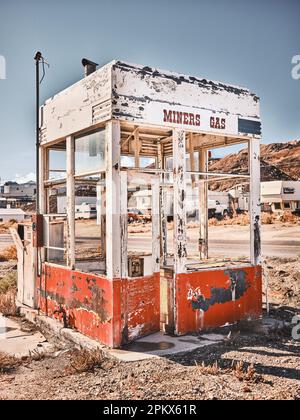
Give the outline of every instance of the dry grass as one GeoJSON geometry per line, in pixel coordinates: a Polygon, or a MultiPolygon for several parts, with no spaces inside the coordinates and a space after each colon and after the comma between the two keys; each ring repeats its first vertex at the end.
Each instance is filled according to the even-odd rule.
{"type": "MultiPolygon", "coordinates": [[[[261,217],[262,225],[273,224],[280,224],[285,223],[289,224],[296,225],[300,224],[300,218],[294,215],[290,212],[285,212],[281,214],[272,214],[263,212],[261,217]]],[[[241,214],[232,218],[228,217],[224,218],[225,219],[220,220],[213,218],[209,220],[209,226],[231,226],[235,225],[246,226],[250,224],[250,219],[249,214],[241,214]]]]}
{"type": "Polygon", "coordinates": [[[0,373],[4,374],[5,373],[9,373],[17,368],[21,363],[20,359],[18,359],[5,353],[0,352],[0,373]]]}
{"type": "Polygon", "coordinates": [[[72,374],[88,372],[93,372],[97,369],[103,369],[104,364],[108,361],[107,357],[101,349],[93,350],[79,349],[81,350],[74,350],[70,355],[70,366],[66,368],[66,374],[72,374]]]}
{"type": "Polygon", "coordinates": [[[13,289],[6,292],[7,293],[0,294],[0,313],[1,313],[5,316],[16,316],[18,312],[18,309],[16,305],[16,291],[17,290],[13,289]]]}
{"type": "Polygon", "coordinates": [[[247,365],[242,361],[240,361],[233,365],[233,370],[234,374],[239,381],[242,382],[255,383],[262,382],[263,380],[262,376],[257,374],[255,368],[253,364],[249,365],[247,365]]]}
{"type": "Polygon", "coordinates": [[[257,374],[254,365],[246,365],[243,361],[233,362],[231,368],[224,368],[220,367],[217,361],[212,365],[205,365],[204,361],[201,365],[196,364],[197,369],[201,375],[208,375],[215,376],[222,375],[226,374],[231,375],[233,374],[240,382],[254,383],[263,382],[264,380],[262,376],[257,374]]]}
{"type": "Polygon", "coordinates": [[[11,220],[11,221],[3,223],[0,223],[0,234],[5,234],[10,232],[10,228],[16,228],[17,226],[17,221],[15,220],[11,220]]]}
{"type": "Polygon", "coordinates": [[[2,277],[0,277],[0,295],[2,294],[6,294],[8,291],[13,290],[17,288],[17,272],[14,270],[8,272],[2,277]]]}
{"type": "Polygon", "coordinates": [[[0,262],[13,261],[17,260],[17,250],[15,246],[11,246],[7,248],[4,251],[0,252],[0,262]]]}
{"type": "Polygon", "coordinates": [[[201,365],[196,364],[198,370],[201,375],[209,375],[216,376],[222,373],[222,369],[219,366],[217,361],[212,365],[208,365],[206,366],[204,361],[201,365]]]}

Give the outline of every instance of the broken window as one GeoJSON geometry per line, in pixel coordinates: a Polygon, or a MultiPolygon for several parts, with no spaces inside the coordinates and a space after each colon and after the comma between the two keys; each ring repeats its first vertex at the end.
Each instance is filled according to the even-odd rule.
{"type": "Polygon", "coordinates": [[[105,174],[100,174],[97,176],[93,176],[76,179],[75,188],[75,262],[76,269],[81,271],[102,274],[106,274],[105,257],[105,241],[106,237],[105,226],[105,202],[106,198],[105,191],[105,174]]]}
{"type": "Polygon", "coordinates": [[[105,156],[106,156],[105,149],[105,129],[100,129],[100,130],[75,138],[75,175],[89,174],[103,171],[106,167],[105,156]]]}

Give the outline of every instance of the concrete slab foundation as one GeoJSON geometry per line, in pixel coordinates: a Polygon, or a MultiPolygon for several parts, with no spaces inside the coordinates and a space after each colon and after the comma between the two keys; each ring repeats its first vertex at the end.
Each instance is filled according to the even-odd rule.
{"type": "Polygon", "coordinates": [[[39,352],[43,352],[49,349],[50,345],[45,338],[40,332],[28,332],[22,331],[19,323],[10,319],[8,319],[0,315],[0,352],[4,352],[17,357],[25,357],[29,356],[31,352],[38,350],[39,352]]]}

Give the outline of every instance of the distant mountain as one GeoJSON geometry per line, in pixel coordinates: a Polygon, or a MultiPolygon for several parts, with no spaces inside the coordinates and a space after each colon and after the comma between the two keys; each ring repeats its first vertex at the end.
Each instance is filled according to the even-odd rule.
{"type": "MultiPolygon", "coordinates": [[[[262,181],[282,180],[300,180],[300,140],[282,143],[276,143],[265,145],[261,145],[261,177],[262,181]]],[[[211,161],[209,170],[213,172],[236,173],[248,173],[248,151],[245,149],[238,153],[229,155],[218,160],[211,161]]],[[[231,180],[228,181],[216,182],[209,186],[214,190],[225,190],[230,188],[235,183],[231,180]]]]}

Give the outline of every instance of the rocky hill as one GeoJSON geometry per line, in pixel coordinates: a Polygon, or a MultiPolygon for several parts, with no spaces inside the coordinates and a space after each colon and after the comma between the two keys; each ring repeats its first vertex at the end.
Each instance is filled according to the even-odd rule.
{"type": "MultiPolygon", "coordinates": [[[[283,180],[300,180],[300,140],[283,143],[275,143],[261,146],[261,173],[262,181],[283,180]]],[[[248,173],[248,151],[245,149],[238,153],[229,155],[221,159],[212,161],[210,165],[210,171],[214,172],[235,173],[248,173]]],[[[213,190],[225,190],[229,188],[233,185],[233,181],[228,181],[224,182],[217,182],[210,186],[213,190]]]]}

